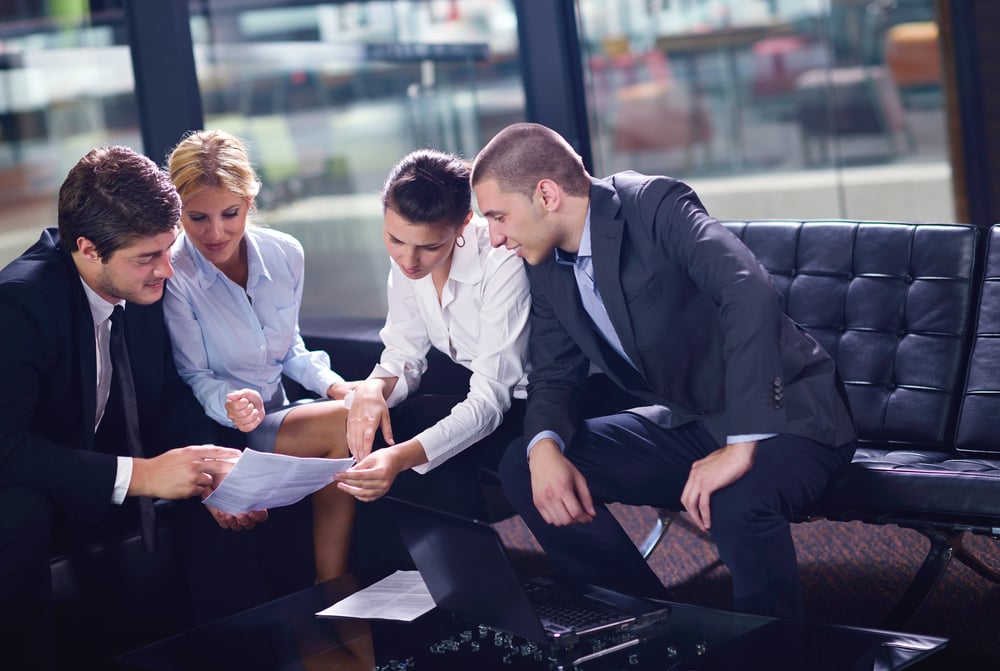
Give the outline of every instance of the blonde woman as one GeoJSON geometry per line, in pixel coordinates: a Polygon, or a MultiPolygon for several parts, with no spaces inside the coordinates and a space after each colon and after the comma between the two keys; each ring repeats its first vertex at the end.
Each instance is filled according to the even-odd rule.
{"type": "MultiPolygon", "coordinates": [[[[223,130],[204,130],[187,135],[173,150],[168,161],[170,176],[182,199],[182,232],[171,250],[175,273],[167,287],[163,305],[178,370],[210,417],[224,427],[234,427],[244,433],[248,448],[298,456],[338,458],[349,455],[345,437],[347,412],[340,400],[354,387],[331,369],[327,353],[307,350],[300,335],[298,320],[303,285],[304,255],[301,244],[289,234],[248,224],[260,186],[243,141],[223,130]],[[322,397],[334,401],[290,405],[282,384],[283,374],[322,397]]],[[[313,494],[314,524],[313,539],[318,582],[346,573],[355,499],[331,485],[313,494]]]]}

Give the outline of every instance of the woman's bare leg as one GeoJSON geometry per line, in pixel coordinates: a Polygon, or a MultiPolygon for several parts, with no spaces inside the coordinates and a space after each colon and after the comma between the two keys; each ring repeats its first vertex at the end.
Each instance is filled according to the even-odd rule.
{"type": "MultiPolygon", "coordinates": [[[[277,435],[275,451],[280,454],[308,457],[341,458],[349,456],[346,440],[346,425],[347,411],[340,401],[299,405],[287,413],[277,435]]],[[[314,552],[317,582],[322,582],[347,573],[356,499],[331,484],[312,494],[314,552]]]]}

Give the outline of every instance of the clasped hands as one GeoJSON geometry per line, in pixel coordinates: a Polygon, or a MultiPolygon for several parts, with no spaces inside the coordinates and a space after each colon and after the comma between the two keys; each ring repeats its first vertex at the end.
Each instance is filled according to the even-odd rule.
{"type": "MultiPolygon", "coordinates": [[[[544,439],[532,447],[529,465],[534,503],[544,521],[555,526],[564,526],[574,523],[587,523],[593,520],[596,513],[586,480],[576,467],[563,455],[554,441],[544,439]]],[[[713,493],[735,482],[750,470],[756,450],[757,442],[729,444],[694,462],[681,495],[681,503],[697,527],[705,531],[711,528],[711,497],[713,493]]]]}

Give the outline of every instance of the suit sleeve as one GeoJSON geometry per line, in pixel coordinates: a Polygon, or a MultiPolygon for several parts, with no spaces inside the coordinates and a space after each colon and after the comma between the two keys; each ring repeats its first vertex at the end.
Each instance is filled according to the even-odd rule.
{"type": "MultiPolygon", "coordinates": [[[[529,441],[540,432],[549,430],[557,433],[569,450],[581,418],[581,400],[589,369],[589,361],[554,315],[547,296],[542,289],[538,268],[528,267],[532,301],[530,320],[531,341],[529,351],[530,366],[527,402],[524,423],[524,438],[529,441]]],[[[572,296],[563,296],[558,300],[572,300],[572,296]]]]}
{"type": "Polygon", "coordinates": [[[79,363],[72,354],[66,332],[69,327],[69,310],[36,291],[28,283],[7,283],[0,290],[0,322],[4,329],[4,337],[0,339],[0,487],[20,487],[39,491],[60,506],[85,519],[97,520],[111,503],[116,470],[116,457],[86,449],[87,438],[83,431],[93,431],[93,419],[70,416],[81,407],[74,397],[82,387],[57,389],[55,395],[67,399],[64,407],[42,391],[53,386],[52,380],[79,382],[79,363]],[[45,437],[32,427],[48,424],[55,439],[45,437]]]}

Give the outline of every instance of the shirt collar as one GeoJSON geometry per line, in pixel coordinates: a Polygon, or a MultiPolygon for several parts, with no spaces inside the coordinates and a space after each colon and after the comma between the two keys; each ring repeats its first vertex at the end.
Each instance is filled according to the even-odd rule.
{"type": "Polygon", "coordinates": [[[121,305],[124,310],[125,301],[121,300],[116,303],[110,303],[103,298],[88,285],[81,276],[80,280],[86,294],[93,321],[95,325],[101,324],[109,319],[114,309],[117,305],[121,305]]]}
{"type": "MultiPolygon", "coordinates": [[[[265,278],[270,281],[272,277],[261,253],[257,240],[249,226],[244,233],[244,238],[247,242],[248,272],[247,286],[248,290],[255,286],[261,277],[265,278]]],[[[194,261],[198,284],[201,289],[208,289],[217,279],[225,277],[224,273],[202,255],[185,235],[181,233],[182,244],[194,261]]]]}
{"type": "Polygon", "coordinates": [[[557,247],[555,251],[556,262],[565,265],[575,265],[580,260],[592,257],[591,230],[591,211],[588,205],[584,228],[582,232],[577,254],[572,254],[557,247]]]}

